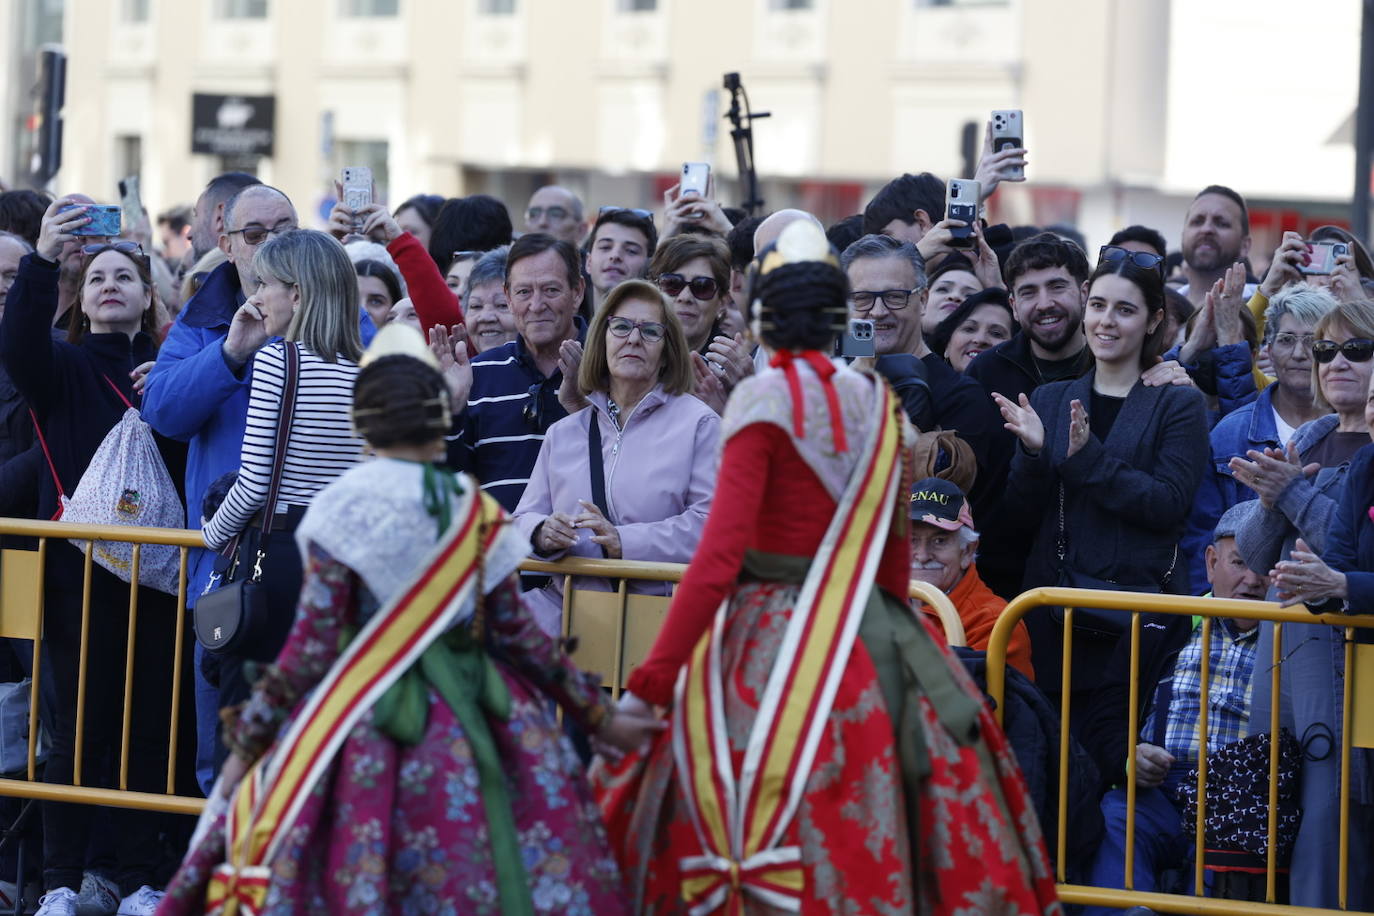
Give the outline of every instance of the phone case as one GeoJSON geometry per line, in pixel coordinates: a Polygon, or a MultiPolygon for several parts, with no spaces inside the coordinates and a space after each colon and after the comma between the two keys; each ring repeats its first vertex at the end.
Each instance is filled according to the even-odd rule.
{"type": "Polygon", "coordinates": [[[967,179],[952,179],[947,183],[946,218],[961,220],[969,225],[951,229],[951,244],[957,247],[972,247],[974,235],[972,226],[978,217],[981,187],[978,181],[967,179]]]}
{"type": "Polygon", "coordinates": [[[693,191],[704,196],[706,192],[709,178],[710,169],[708,164],[697,162],[688,162],[683,164],[682,176],[679,193],[683,194],[693,191]]]}
{"type": "MultiPolygon", "coordinates": [[[[1020,148],[1024,146],[1023,116],[1021,110],[993,110],[992,115],[992,146],[994,153],[1008,148],[1020,148]]],[[[1017,178],[1024,178],[1024,167],[1017,167],[1012,175],[1017,178]]]]}
{"type": "Polygon", "coordinates": [[[343,169],[342,173],[343,195],[343,204],[350,210],[357,212],[372,203],[372,178],[370,169],[360,167],[343,169]]]}
{"type": "MultiPolygon", "coordinates": [[[[89,205],[86,212],[91,221],[73,232],[74,235],[83,236],[118,237],[121,230],[121,208],[117,206],[89,205]]],[[[74,209],[78,204],[61,208],[60,212],[74,209]]]]}

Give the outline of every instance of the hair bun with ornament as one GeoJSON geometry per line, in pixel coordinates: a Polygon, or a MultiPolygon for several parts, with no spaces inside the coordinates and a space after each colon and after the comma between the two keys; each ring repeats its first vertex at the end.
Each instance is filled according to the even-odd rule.
{"type": "Polygon", "coordinates": [[[776,241],[761,251],[750,270],[750,297],[753,326],[756,336],[773,349],[829,351],[835,337],[844,330],[848,317],[847,307],[848,281],[839,264],[838,254],[829,243],[820,227],[809,220],[796,220],[785,227],[776,241]]]}

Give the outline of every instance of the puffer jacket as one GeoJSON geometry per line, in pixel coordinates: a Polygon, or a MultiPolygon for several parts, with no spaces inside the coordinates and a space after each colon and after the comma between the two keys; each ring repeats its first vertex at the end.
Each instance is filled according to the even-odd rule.
{"type": "MultiPolygon", "coordinates": [[[[517,529],[532,541],[539,525],[554,511],[576,516],[584,511],[578,500],[593,503],[588,435],[591,421],[599,423],[608,514],[621,539],[622,559],[687,563],[694,553],[712,502],[719,449],[720,419],[710,408],[690,394],[670,395],[657,385],[616,426],[609,415],[609,397],[600,391],[589,394],[591,405],[553,424],[547,431],[528,484],[513,516],[517,529]]],[[[541,625],[552,634],[559,633],[562,608],[562,577],[555,576],[548,586],[525,596],[541,625]]],[[[601,547],[590,540],[592,532],[585,529],[571,550],[540,558],[558,559],[565,555],[601,558],[601,547]]],[[[661,582],[630,582],[629,591],[644,594],[668,594],[668,587],[661,582]]],[[[610,584],[606,579],[577,579],[574,587],[610,591],[610,584]]]]}

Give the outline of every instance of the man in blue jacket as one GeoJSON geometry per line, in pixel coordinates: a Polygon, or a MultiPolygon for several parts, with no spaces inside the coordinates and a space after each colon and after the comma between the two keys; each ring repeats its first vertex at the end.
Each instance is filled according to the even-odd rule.
{"type": "MultiPolygon", "coordinates": [[[[198,292],[185,304],[159,352],[143,393],[143,417],[159,434],[189,442],[185,487],[188,525],[198,530],[204,493],[216,478],[239,467],[250,390],[252,357],[268,340],[256,322],[230,333],[232,317],[256,285],[251,258],[268,237],[297,227],[297,214],[286,194],[262,184],[246,187],[225,204],[219,245],[229,259],[209,275],[198,292]]],[[[218,692],[203,679],[200,662],[202,649],[196,645],[196,668],[198,736],[197,777],[205,790],[213,779],[218,692]]],[[[212,570],[214,554],[207,550],[192,550],[190,560],[187,603],[190,607],[204,589],[212,570]]]]}

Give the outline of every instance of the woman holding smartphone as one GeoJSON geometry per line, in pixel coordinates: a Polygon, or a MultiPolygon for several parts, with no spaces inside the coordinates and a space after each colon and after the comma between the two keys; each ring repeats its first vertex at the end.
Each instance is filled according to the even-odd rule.
{"type": "MultiPolygon", "coordinates": [[[[1207,420],[1202,396],[1194,387],[1146,387],[1140,377],[1166,346],[1163,277],[1158,256],[1108,249],[1087,281],[1084,326],[1095,367],[1082,378],[1043,385],[1017,403],[994,394],[1007,428],[1020,440],[1007,486],[1008,517],[1023,517],[1036,528],[1025,577],[1026,588],[1095,580],[1135,590],[1182,592],[1187,578],[1176,549],[1198,484],[1209,462],[1207,420]]],[[[1046,609],[1027,618],[1039,683],[1059,684],[1061,670],[1062,624],[1046,609]]],[[[1073,692],[1082,697],[1094,688],[1113,642],[1075,640],[1073,692]]]]}

